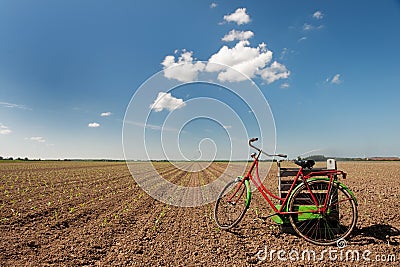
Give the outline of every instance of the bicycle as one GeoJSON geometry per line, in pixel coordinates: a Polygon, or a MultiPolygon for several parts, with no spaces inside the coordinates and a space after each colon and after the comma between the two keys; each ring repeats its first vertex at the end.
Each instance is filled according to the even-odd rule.
{"type": "MultiPolygon", "coordinates": [[[[282,223],[290,223],[297,234],[311,243],[319,245],[333,245],[349,236],[356,225],[358,214],[357,209],[358,203],[352,191],[346,186],[338,181],[338,177],[346,178],[346,173],[340,170],[332,169],[323,169],[313,170],[314,160],[296,160],[295,163],[300,167],[285,197],[276,196],[267,189],[261,181],[258,172],[259,157],[263,154],[269,157],[287,158],[287,155],[281,154],[271,155],[251,144],[259,138],[251,138],[248,145],[259,152],[251,154],[253,161],[246,175],[238,177],[226,185],[219,195],[215,205],[214,218],[218,226],[224,230],[233,228],[240,222],[250,205],[252,192],[250,186],[250,179],[275,212],[267,217],[278,216],[278,220],[282,223]],[[270,197],[280,200],[281,205],[274,205],[270,197]],[[255,177],[251,174],[256,170],[255,177]]],[[[279,171],[281,160],[276,160],[279,171]]]]}

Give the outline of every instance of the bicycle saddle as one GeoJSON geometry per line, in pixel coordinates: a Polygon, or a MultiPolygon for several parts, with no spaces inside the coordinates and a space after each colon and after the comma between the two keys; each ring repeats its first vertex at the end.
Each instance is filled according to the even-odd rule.
{"type": "Polygon", "coordinates": [[[315,161],[313,160],[296,160],[295,163],[296,164],[304,168],[306,168],[310,169],[315,165],[315,161]]]}

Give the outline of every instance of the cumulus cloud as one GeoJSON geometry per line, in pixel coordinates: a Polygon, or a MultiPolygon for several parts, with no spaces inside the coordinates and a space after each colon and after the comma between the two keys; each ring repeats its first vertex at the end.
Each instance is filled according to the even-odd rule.
{"type": "Polygon", "coordinates": [[[162,64],[164,67],[164,76],[170,79],[175,79],[182,82],[188,82],[197,79],[198,74],[203,71],[212,72],[218,72],[217,78],[221,81],[238,82],[246,80],[246,76],[252,78],[258,76],[270,83],[278,79],[287,78],[290,73],[283,64],[275,62],[270,66],[267,65],[272,61],[273,52],[267,49],[266,44],[262,43],[255,47],[250,46],[249,40],[241,40],[232,47],[225,45],[220,48],[217,52],[209,57],[207,64],[200,62],[194,62],[192,56],[193,52],[183,51],[176,62],[175,56],[166,56],[162,64]]]}
{"type": "Polygon", "coordinates": [[[96,128],[100,126],[100,124],[96,122],[91,122],[93,123],[89,123],[88,126],[90,128],[96,128]]]}
{"type": "Polygon", "coordinates": [[[332,78],[331,83],[334,84],[340,84],[342,82],[340,78],[340,74],[337,74],[332,78]]]}
{"type": "Polygon", "coordinates": [[[318,19],[323,19],[324,15],[321,11],[317,11],[313,14],[313,18],[317,19],[320,20],[318,19]]]}
{"type": "Polygon", "coordinates": [[[210,8],[216,8],[217,6],[217,4],[213,2],[212,4],[211,2],[210,8]]]}
{"type": "Polygon", "coordinates": [[[222,38],[222,41],[229,42],[237,40],[246,40],[251,38],[255,35],[254,34],[252,31],[240,31],[232,30],[222,38]]]}
{"type": "Polygon", "coordinates": [[[29,140],[34,141],[41,143],[43,143],[47,141],[43,138],[45,137],[38,136],[36,137],[32,137],[28,138],[29,140]]]}
{"type": "Polygon", "coordinates": [[[0,124],[0,134],[4,135],[9,134],[12,132],[9,128],[1,123],[0,124]]]}
{"type": "Polygon", "coordinates": [[[262,70],[260,74],[263,79],[267,81],[268,85],[269,84],[277,80],[282,79],[288,78],[290,74],[290,71],[287,70],[286,66],[275,61],[270,66],[262,70]]]}
{"type": "Polygon", "coordinates": [[[209,62],[212,63],[218,63],[230,66],[233,69],[214,64],[208,64],[206,70],[211,72],[214,71],[220,71],[217,78],[221,81],[230,81],[228,82],[242,81],[246,79],[245,77],[237,72],[238,71],[251,78],[253,78],[258,75],[269,83],[278,79],[287,78],[290,73],[284,65],[274,62],[274,66],[267,67],[267,64],[271,62],[273,53],[266,49],[265,43],[261,43],[258,47],[251,47],[249,41],[240,41],[232,48],[228,48],[227,46],[223,46],[218,52],[210,57],[209,62]]]}
{"type": "MultiPolygon", "coordinates": [[[[210,63],[218,63],[230,66],[235,68],[238,64],[242,66],[246,63],[253,62],[260,62],[263,67],[272,59],[272,52],[266,49],[266,44],[262,43],[257,47],[250,47],[250,41],[244,40],[238,42],[234,47],[230,48],[225,45],[216,53],[212,55],[208,61],[210,63]]],[[[223,69],[223,66],[219,66],[211,64],[207,64],[206,70],[211,72],[216,71],[223,69]]]]}
{"type": "MultiPolygon", "coordinates": [[[[281,79],[287,78],[290,74],[285,65],[279,63],[275,61],[273,64],[269,65],[272,61],[273,52],[268,50],[266,44],[262,43],[255,47],[251,46],[249,40],[255,34],[251,31],[244,31],[232,30],[221,39],[226,42],[239,41],[233,46],[223,45],[217,52],[211,55],[206,63],[200,62],[196,62],[193,57],[194,52],[183,50],[179,57],[177,49],[173,55],[169,55],[165,57],[162,63],[165,78],[174,79],[183,82],[188,82],[196,80],[200,72],[216,72],[219,81],[236,82],[244,81],[248,78],[260,77],[269,83],[281,79]]],[[[250,17],[246,12],[246,8],[238,8],[234,13],[224,16],[224,20],[229,22],[231,21],[235,22],[239,25],[250,22],[250,17]]],[[[281,60],[287,52],[286,47],[281,55],[281,60]]],[[[157,110],[157,106],[155,103],[150,106],[157,110]]]]}
{"type": "Polygon", "coordinates": [[[155,112],[159,112],[163,110],[164,109],[166,109],[170,111],[184,107],[186,105],[182,99],[179,99],[172,96],[171,93],[159,92],[158,95],[153,104],[150,105],[150,108],[154,110],[155,112]]]}
{"type": "Polygon", "coordinates": [[[103,117],[108,117],[109,116],[113,113],[110,112],[104,112],[99,115],[103,117]]]}
{"type": "Polygon", "coordinates": [[[171,55],[166,56],[164,60],[161,64],[163,65],[164,71],[164,77],[171,79],[175,79],[182,82],[188,82],[196,80],[199,72],[203,70],[205,66],[205,64],[201,62],[197,62],[193,63],[193,58],[192,56],[193,52],[184,50],[181,54],[176,61],[175,56],[171,55]]]}
{"type": "Polygon", "coordinates": [[[235,12],[224,16],[224,20],[228,22],[234,22],[238,25],[246,24],[250,22],[250,17],[246,12],[246,8],[237,8],[235,12]]]}

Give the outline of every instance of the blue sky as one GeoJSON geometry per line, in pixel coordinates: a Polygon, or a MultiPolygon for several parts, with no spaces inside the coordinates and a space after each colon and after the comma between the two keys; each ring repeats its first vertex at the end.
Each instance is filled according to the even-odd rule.
{"type": "MultiPolygon", "coordinates": [[[[337,156],[400,156],[399,91],[400,55],[400,1],[147,1],[22,1],[0,1],[0,157],[57,158],[123,158],[121,137],[124,115],[130,100],[136,91],[149,77],[165,68],[166,56],[173,56],[177,62],[179,56],[191,55],[192,59],[208,61],[225,46],[229,51],[241,42],[248,51],[258,51],[256,56],[272,53],[270,61],[262,67],[246,69],[269,103],[275,120],[277,152],[286,153],[293,157],[312,150],[318,150],[313,153],[337,156]],[[273,62],[279,63],[278,76],[272,76],[266,72],[273,62]]],[[[223,148],[228,148],[223,129],[235,129],[228,124],[218,128],[217,124],[209,122],[210,129],[223,148]]],[[[172,93],[173,99],[187,101],[199,89],[190,88],[172,93]]],[[[235,149],[247,152],[246,140],[234,144],[235,149]]],[[[206,122],[198,121],[191,124],[196,133],[206,122]]],[[[167,116],[168,109],[153,114],[167,116]]],[[[182,141],[190,130],[188,126],[182,136],[182,141]]],[[[156,94],[149,99],[150,104],[156,100],[156,94]]],[[[202,138],[213,138],[205,132],[202,138]]],[[[223,95],[216,93],[216,98],[223,99],[223,95]]]]}

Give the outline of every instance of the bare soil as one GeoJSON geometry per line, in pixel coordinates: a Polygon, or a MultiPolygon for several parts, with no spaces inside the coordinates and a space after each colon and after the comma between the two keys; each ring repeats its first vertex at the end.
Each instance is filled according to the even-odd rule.
{"type": "MultiPolygon", "coordinates": [[[[195,208],[183,208],[167,205],[151,198],[135,182],[124,163],[90,162],[0,162],[0,266],[288,266],[400,266],[400,214],[400,162],[339,162],[337,167],[349,173],[347,179],[342,181],[354,192],[358,200],[359,218],[356,229],[344,248],[315,246],[289,233],[282,233],[277,225],[270,219],[263,219],[272,211],[259,192],[254,192],[251,205],[242,222],[232,231],[221,231],[213,220],[213,203],[195,208]],[[302,260],[303,250],[316,252],[316,259],[306,254],[302,260]],[[356,250],[359,254],[359,260],[352,256],[356,250]]],[[[226,163],[216,163],[201,172],[186,173],[164,163],[159,163],[159,173],[165,173],[169,180],[179,185],[196,186],[213,181],[218,173],[226,169],[226,163]]],[[[277,189],[276,168],[273,166],[264,183],[270,188],[277,189]]]]}

